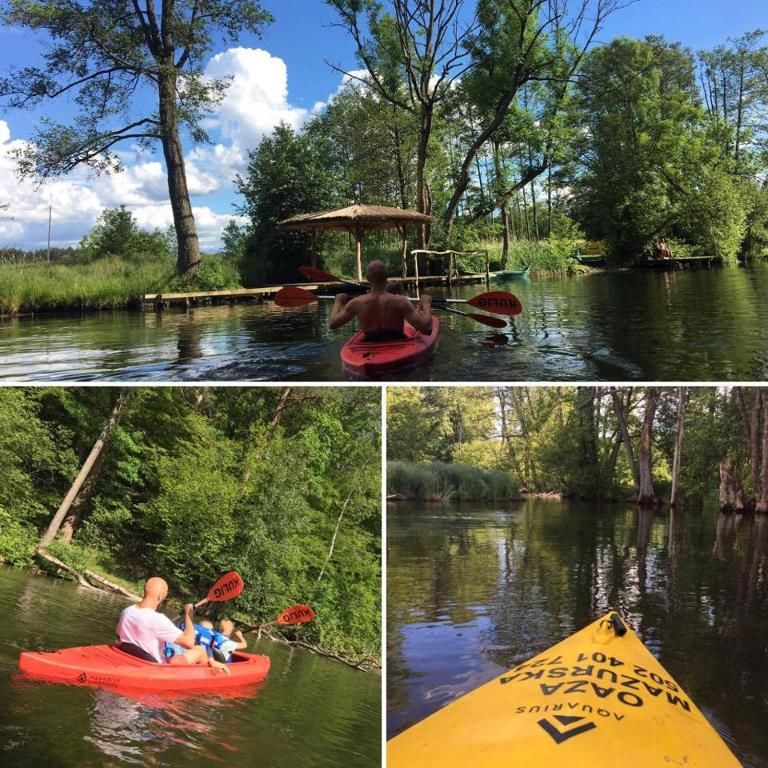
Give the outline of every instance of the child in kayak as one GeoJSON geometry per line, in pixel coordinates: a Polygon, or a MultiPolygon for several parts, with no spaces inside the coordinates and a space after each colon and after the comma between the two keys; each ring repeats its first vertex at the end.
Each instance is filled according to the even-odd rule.
{"type": "Polygon", "coordinates": [[[214,640],[212,646],[214,658],[225,663],[231,663],[233,652],[237,650],[243,650],[247,649],[247,643],[241,631],[239,630],[234,630],[234,623],[228,619],[222,619],[219,623],[219,631],[215,633],[214,640]],[[236,640],[230,639],[234,631],[236,640]]]}

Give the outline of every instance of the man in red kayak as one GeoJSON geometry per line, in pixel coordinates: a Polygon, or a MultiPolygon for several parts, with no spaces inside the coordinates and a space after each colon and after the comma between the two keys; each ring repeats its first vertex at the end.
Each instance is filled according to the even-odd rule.
{"type": "Polygon", "coordinates": [[[385,341],[406,339],[403,329],[405,320],[422,333],[428,334],[432,331],[431,296],[423,293],[418,308],[407,297],[387,292],[388,273],[385,265],[379,260],[370,262],[367,271],[367,277],[371,289],[369,293],[351,299],[344,293],[337,294],[330,317],[330,328],[336,329],[357,318],[364,333],[366,341],[385,341]]]}
{"type": "Polygon", "coordinates": [[[143,599],[140,603],[125,608],[120,615],[117,627],[117,635],[120,649],[139,658],[158,663],[206,665],[224,669],[228,675],[229,671],[226,665],[209,658],[205,649],[195,645],[195,629],[192,618],[194,606],[189,604],[184,607],[185,628],[181,633],[176,625],[166,616],[158,612],[158,608],[168,595],[168,586],[164,579],[157,577],[151,577],[145,582],[143,599]],[[180,652],[166,660],[163,651],[165,642],[179,646],[180,652]]]}

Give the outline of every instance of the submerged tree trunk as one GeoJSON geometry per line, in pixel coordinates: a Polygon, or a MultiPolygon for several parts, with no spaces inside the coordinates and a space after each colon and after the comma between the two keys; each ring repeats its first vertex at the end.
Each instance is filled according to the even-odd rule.
{"type": "Polygon", "coordinates": [[[84,488],[86,482],[93,472],[97,472],[103,461],[102,455],[107,445],[111,432],[117,424],[121,413],[132,392],[124,389],[119,395],[117,400],[111,411],[107,421],[73,483],[38,544],[38,548],[44,548],[52,542],[74,503],[82,493],[85,499],[80,503],[77,517],[73,519],[69,536],[70,540],[75,525],[83,506],[95,484],[96,476],[94,475],[92,482],[84,488]]]}
{"type": "Polygon", "coordinates": [[[672,474],[672,484],[670,498],[670,506],[676,506],[682,453],[682,444],[684,428],[684,422],[687,399],[687,387],[680,387],[678,390],[678,401],[673,461],[672,474]]]}
{"type": "MultiPolygon", "coordinates": [[[[190,200],[182,147],[179,131],[176,97],[176,76],[173,72],[161,76],[159,83],[159,112],[161,127],[161,139],[168,175],[167,180],[178,245],[177,269],[180,275],[189,276],[195,275],[201,259],[198,236],[190,200]]],[[[173,70],[173,65],[168,63],[169,72],[173,70]]]]}
{"type": "Polygon", "coordinates": [[[658,388],[653,387],[648,390],[646,401],[646,409],[641,432],[638,453],[638,469],[639,485],[637,503],[641,506],[654,506],[657,501],[653,484],[652,471],[652,431],[659,394],[658,388]]]}

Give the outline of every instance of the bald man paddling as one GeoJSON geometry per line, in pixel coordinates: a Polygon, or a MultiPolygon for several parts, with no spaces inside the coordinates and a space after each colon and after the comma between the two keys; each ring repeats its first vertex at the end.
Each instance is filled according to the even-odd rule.
{"type": "Polygon", "coordinates": [[[219,668],[230,674],[226,665],[208,657],[206,650],[201,646],[195,646],[195,630],[192,618],[194,607],[191,603],[184,607],[185,626],[183,632],[166,616],[158,612],[158,608],[168,595],[168,586],[164,579],[157,577],[151,577],[145,582],[143,599],[140,603],[125,608],[120,615],[117,627],[118,647],[122,650],[139,658],[157,663],[205,665],[219,668]],[[168,659],[163,654],[165,642],[174,644],[179,647],[176,654],[168,659]]]}
{"type": "Polygon", "coordinates": [[[418,308],[406,297],[387,292],[388,272],[382,261],[373,261],[368,265],[367,276],[371,290],[367,294],[350,299],[346,294],[341,293],[336,295],[329,322],[331,329],[339,328],[357,316],[366,341],[386,341],[404,339],[404,320],[423,333],[430,334],[432,327],[431,296],[423,293],[418,308]]]}

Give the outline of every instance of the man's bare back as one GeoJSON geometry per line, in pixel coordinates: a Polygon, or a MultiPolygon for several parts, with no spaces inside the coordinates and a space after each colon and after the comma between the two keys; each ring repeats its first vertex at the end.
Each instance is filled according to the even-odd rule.
{"type": "Polygon", "coordinates": [[[361,328],[371,340],[380,340],[402,336],[405,320],[423,333],[429,333],[432,327],[431,304],[431,296],[423,295],[418,306],[405,296],[388,293],[386,283],[386,272],[381,262],[372,262],[368,269],[368,278],[371,284],[371,292],[351,299],[345,294],[337,294],[330,318],[330,328],[336,329],[357,318],[361,328]]]}

